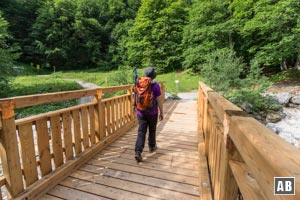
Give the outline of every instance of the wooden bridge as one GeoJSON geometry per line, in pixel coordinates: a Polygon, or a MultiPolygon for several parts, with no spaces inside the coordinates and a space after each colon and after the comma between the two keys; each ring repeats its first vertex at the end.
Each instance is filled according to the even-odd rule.
{"type": "MultiPolygon", "coordinates": [[[[248,116],[235,106],[202,83],[199,83],[198,104],[194,101],[165,101],[165,107],[166,115],[164,120],[158,123],[157,133],[158,149],[156,153],[149,153],[146,147],[143,153],[144,161],[139,165],[134,159],[134,144],[137,131],[136,124],[136,117],[133,111],[132,85],[115,87],[55,93],[0,99],[1,118],[0,122],[0,149],[3,173],[0,183],[2,194],[0,198],[15,199],[84,199],[90,200],[97,199],[172,199],[234,200],[239,199],[260,200],[287,199],[300,200],[300,151],[280,138],[274,133],[252,118],[248,116]],[[94,96],[93,102],[67,108],[21,119],[15,120],[14,109],[79,98],[87,96],[94,96]],[[274,177],[295,177],[295,195],[274,196],[274,177]],[[106,94],[119,91],[119,95],[112,98],[102,98],[106,94]]],[[[164,85],[160,84],[162,88],[164,96],[164,85]]]]}

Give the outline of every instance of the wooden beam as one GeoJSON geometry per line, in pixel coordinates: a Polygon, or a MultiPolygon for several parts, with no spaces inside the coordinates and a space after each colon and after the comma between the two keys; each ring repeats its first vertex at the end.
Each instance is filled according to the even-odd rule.
{"type": "Polygon", "coordinates": [[[267,199],[280,199],[291,200],[300,199],[300,190],[296,188],[300,188],[300,150],[285,141],[276,134],[254,119],[249,117],[232,116],[229,130],[229,134],[242,157],[247,165],[267,199]],[[274,196],[274,188],[273,181],[274,177],[295,177],[296,189],[295,196],[274,196]]]}
{"type": "Polygon", "coordinates": [[[56,102],[79,98],[88,96],[92,96],[96,95],[98,90],[102,90],[103,94],[108,93],[125,90],[129,89],[133,85],[125,85],[123,86],[118,86],[102,88],[90,89],[80,90],[68,91],[51,93],[22,96],[0,99],[0,111],[4,107],[7,102],[12,102],[15,104],[15,108],[20,108],[43,104],[56,102]]]}
{"type": "Polygon", "coordinates": [[[256,200],[262,199],[260,200],[267,199],[267,198],[263,196],[261,189],[258,185],[256,181],[252,176],[250,171],[246,165],[245,163],[236,161],[229,161],[230,166],[233,173],[236,181],[237,181],[239,188],[242,194],[244,200],[251,200],[258,199],[256,200]]]}
{"type": "Polygon", "coordinates": [[[0,131],[0,152],[2,163],[3,171],[3,175],[6,180],[6,185],[9,197],[14,197],[20,193],[24,190],[23,185],[21,165],[20,160],[18,144],[16,130],[16,126],[14,116],[14,102],[7,102],[2,108],[1,116],[2,114],[2,128],[0,131]]]}
{"type": "Polygon", "coordinates": [[[201,130],[198,134],[198,143],[199,161],[199,178],[200,200],[211,200],[212,198],[211,187],[209,175],[208,170],[207,159],[205,153],[205,145],[203,137],[203,133],[201,130]]]}

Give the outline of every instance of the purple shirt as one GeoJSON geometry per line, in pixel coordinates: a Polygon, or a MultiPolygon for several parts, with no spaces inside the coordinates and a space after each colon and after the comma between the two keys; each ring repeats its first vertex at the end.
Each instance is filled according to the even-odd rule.
{"type": "MultiPolygon", "coordinates": [[[[136,112],[137,115],[144,115],[142,114],[150,115],[154,115],[158,114],[158,106],[159,105],[155,106],[150,110],[145,111],[141,111],[137,109],[136,112]]],[[[161,92],[160,87],[158,83],[154,82],[152,86],[152,91],[155,101],[157,98],[157,97],[161,95],[161,92]]]]}

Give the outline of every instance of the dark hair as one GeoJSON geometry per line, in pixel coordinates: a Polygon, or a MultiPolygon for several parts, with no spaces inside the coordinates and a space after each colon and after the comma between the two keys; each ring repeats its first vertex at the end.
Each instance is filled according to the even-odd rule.
{"type": "Polygon", "coordinates": [[[145,75],[146,77],[150,77],[152,80],[155,79],[155,78],[157,74],[155,71],[156,70],[152,67],[147,67],[145,70],[145,75]]]}

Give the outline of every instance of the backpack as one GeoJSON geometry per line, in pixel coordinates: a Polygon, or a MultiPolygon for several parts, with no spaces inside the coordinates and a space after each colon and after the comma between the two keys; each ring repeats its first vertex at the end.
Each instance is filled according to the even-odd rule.
{"type": "Polygon", "coordinates": [[[134,89],[135,95],[135,104],[138,110],[143,111],[149,110],[154,107],[154,98],[152,90],[152,79],[149,77],[139,77],[136,82],[134,89]]]}

